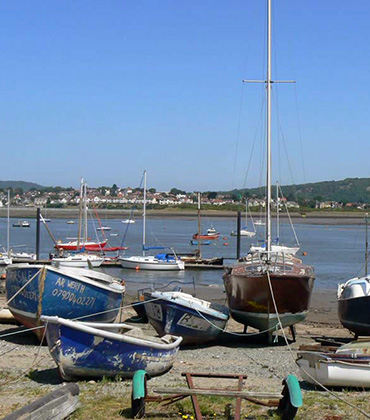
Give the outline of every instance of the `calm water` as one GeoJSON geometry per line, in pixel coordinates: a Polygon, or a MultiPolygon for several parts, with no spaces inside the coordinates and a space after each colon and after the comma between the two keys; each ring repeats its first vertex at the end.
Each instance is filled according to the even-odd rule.
{"type": "MultiPolygon", "coordinates": [[[[316,280],[315,287],[325,289],[336,289],[338,283],[363,273],[364,263],[364,238],[365,234],[363,226],[336,226],[297,224],[295,228],[301,244],[301,250],[307,253],[306,257],[302,257],[304,262],[314,267],[316,272],[316,280]]],[[[191,246],[189,242],[193,233],[197,231],[197,219],[155,219],[147,221],[147,246],[171,246],[178,252],[186,252],[197,249],[191,246]]],[[[194,281],[198,285],[222,284],[222,270],[200,271],[191,270],[177,273],[149,272],[108,268],[109,272],[113,272],[125,278],[128,285],[132,284],[136,287],[144,287],[151,283],[161,284],[176,280],[187,282],[194,281]]],[[[235,258],[236,250],[236,237],[230,237],[230,231],[236,228],[236,219],[228,218],[203,218],[202,223],[204,231],[212,225],[221,233],[220,239],[209,246],[202,246],[203,257],[221,256],[225,258],[235,258]]],[[[139,219],[135,224],[127,225],[118,220],[102,220],[103,225],[109,225],[113,230],[105,232],[111,246],[121,245],[125,235],[125,245],[129,247],[125,255],[141,255],[142,223],[139,219]],[[119,236],[109,236],[113,233],[119,236]]],[[[10,242],[13,249],[22,251],[35,252],[35,238],[36,224],[34,220],[28,219],[31,224],[31,228],[10,228],[10,242]]],[[[57,239],[76,238],[77,234],[77,220],[75,225],[67,225],[66,220],[54,219],[47,225],[57,239]]],[[[53,252],[53,243],[43,225],[41,225],[41,257],[46,258],[49,252],[53,252]]],[[[281,223],[281,243],[288,245],[294,245],[294,237],[290,226],[286,223],[281,223]]],[[[263,240],[263,228],[260,228],[259,236],[251,239],[242,237],[242,254],[246,253],[251,243],[256,243],[258,239],[263,240]]],[[[2,247],[6,247],[7,224],[6,219],[0,219],[0,243],[2,247]]],[[[96,239],[95,227],[99,225],[89,220],[89,234],[92,239],[96,239]]],[[[17,221],[12,218],[11,223],[17,221]]]]}

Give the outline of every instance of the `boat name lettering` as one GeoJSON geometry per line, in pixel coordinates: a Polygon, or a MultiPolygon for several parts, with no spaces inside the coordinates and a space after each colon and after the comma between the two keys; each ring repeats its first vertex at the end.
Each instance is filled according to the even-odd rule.
{"type": "Polygon", "coordinates": [[[73,303],[74,304],[85,306],[93,306],[95,302],[95,298],[93,297],[83,296],[77,297],[73,292],[65,290],[63,290],[55,288],[52,292],[52,296],[55,297],[61,297],[62,300],[68,300],[68,301],[73,303]]]}
{"type": "Polygon", "coordinates": [[[151,303],[146,305],[146,309],[148,317],[153,319],[155,320],[162,321],[163,319],[163,317],[161,305],[153,303],[151,303]]]}
{"type": "Polygon", "coordinates": [[[69,280],[67,284],[67,287],[74,289],[76,291],[81,292],[79,293],[84,293],[85,287],[84,285],[78,282],[69,280]]]}
{"type": "Polygon", "coordinates": [[[195,330],[201,330],[206,331],[210,328],[210,324],[205,320],[203,319],[199,319],[199,318],[188,313],[183,315],[180,319],[177,324],[181,326],[195,330]]]}
{"type": "MultiPolygon", "coordinates": [[[[37,296],[35,291],[31,291],[24,289],[17,294],[19,295],[26,299],[37,301],[37,296]]],[[[13,295],[19,291],[19,288],[13,285],[12,285],[11,289],[13,295]]]]}
{"type": "Polygon", "coordinates": [[[71,280],[67,280],[67,283],[65,278],[59,277],[56,281],[56,286],[58,286],[62,288],[67,287],[74,290],[79,293],[83,294],[85,290],[85,286],[78,282],[71,280]]]}

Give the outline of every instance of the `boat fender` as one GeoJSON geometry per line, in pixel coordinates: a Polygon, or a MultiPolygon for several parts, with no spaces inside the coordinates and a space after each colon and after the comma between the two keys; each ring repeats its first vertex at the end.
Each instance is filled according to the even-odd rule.
{"type": "Polygon", "coordinates": [[[290,397],[290,401],[293,406],[297,408],[301,407],[303,403],[302,395],[298,380],[296,376],[291,374],[289,374],[283,381],[283,385],[288,388],[289,393],[290,397]]]}
{"type": "Polygon", "coordinates": [[[132,390],[132,399],[134,400],[142,398],[145,398],[146,394],[146,380],[148,377],[147,371],[143,370],[139,370],[134,373],[133,379],[132,390]]]}

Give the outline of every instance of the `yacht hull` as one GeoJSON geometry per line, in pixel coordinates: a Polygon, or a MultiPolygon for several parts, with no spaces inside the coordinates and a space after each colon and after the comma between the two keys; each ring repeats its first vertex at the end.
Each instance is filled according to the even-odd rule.
{"type": "MultiPolygon", "coordinates": [[[[267,273],[246,273],[236,274],[235,269],[224,275],[224,282],[228,300],[231,315],[237,322],[257,329],[263,331],[275,328],[278,324],[278,318],[275,312],[273,300],[271,295],[267,273]]],[[[306,318],[308,312],[314,281],[313,271],[310,269],[304,274],[299,275],[295,274],[277,273],[272,272],[269,274],[273,292],[277,307],[280,320],[284,327],[291,326],[302,321],[306,318]]]]}

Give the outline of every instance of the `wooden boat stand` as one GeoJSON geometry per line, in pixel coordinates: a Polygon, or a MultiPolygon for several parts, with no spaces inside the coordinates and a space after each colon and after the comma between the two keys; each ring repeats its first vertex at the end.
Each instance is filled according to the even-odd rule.
{"type": "Polygon", "coordinates": [[[254,392],[243,391],[244,380],[247,380],[247,375],[229,374],[187,373],[182,373],[181,376],[185,377],[187,382],[188,388],[154,387],[152,391],[156,394],[165,394],[163,395],[148,395],[147,388],[147,376],[145,371],[137,371],[133,377],[132,400],[132,418],[143,418],[145,415],[145,403],[154,402],[165,403],[162,405],[169,405],[190,396],[192,403],[196,420],[202,420],[203,418],[197,398],[198,395],[207,396],[213,396],[234,397],[236,400],[234,420],[240,420],[241,416],[241,404],[243,399],[255,404],[271,407],[277,407],[282,419],[285,420],[293,419],[298,409],[302,404],[302,398],[297,379],[293,375],[289,375],[283,382],[284,386],[282,393],[254,392]],[[193,380],[195,378],[237,379],[237,387],[233,389],[225,388],[204,388],[196,387],[193,380]]]}

